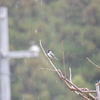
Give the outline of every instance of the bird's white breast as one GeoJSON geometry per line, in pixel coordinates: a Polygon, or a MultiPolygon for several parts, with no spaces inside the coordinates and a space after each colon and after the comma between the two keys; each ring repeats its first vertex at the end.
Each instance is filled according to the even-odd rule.
{"type": "Polygon", "coordinates": [[[53,58],[51,54],[49,53],[47,53],[48,57],[53,58]]]}

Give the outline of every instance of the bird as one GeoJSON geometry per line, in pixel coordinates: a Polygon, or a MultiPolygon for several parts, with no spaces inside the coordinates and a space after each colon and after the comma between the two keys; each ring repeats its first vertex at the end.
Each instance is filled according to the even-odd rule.
{"type": "Polygon", "coordinates": [[[49,50],[47,51],[47,55],[49,58],[53,58],[59,61],[59,59],[55,57],[55,55],[51,52],[53,51],[49,50]]]}

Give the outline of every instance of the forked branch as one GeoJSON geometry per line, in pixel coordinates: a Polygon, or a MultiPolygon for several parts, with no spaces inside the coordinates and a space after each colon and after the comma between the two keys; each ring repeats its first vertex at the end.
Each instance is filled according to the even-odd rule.
{"type": "MultiPolygon", "coordinates": [[[[72,77],[72,74],[71,74],[71,68],[69,69],[70,70],[70,79],[67,78],[67,79],[65,75],[63,75],[63,73],[61,72],[61,70],[56,68],[56,67],[51,60],[47,55],[42,45],[41,40],[40,40],[40,46],[45,56],[45,55],[54,69],[54,70],[53,69],[41,68],[45,70],[54,71],[57,72],[58,75],[59,75],[60,78],[62,79],[63,82],[66,84],[67,88],[69,88],[71,91],[75,91],[75,93],[76,93],[85,99],[85,100],[100,100],[100,98],[98,97],[99,99],[97,99],[98,98],[92,95],[91,93],[97,93],[97,96],[100,96],[99,94],[99,91],[97,92],[97,89],[99,90],[98,87],[96,87],[96,90],[90,90],[86,88],[80,88],[75,85],[75,84],[72,83],[72,79],[71,78],[72,77]]],[[[98,86],[98,84],[96,86],[98,86]]],[[[99,85],[100,85],[100,82],[99,85]]],[[[88,59],[89,60],[89,59],[88,59]]]]}

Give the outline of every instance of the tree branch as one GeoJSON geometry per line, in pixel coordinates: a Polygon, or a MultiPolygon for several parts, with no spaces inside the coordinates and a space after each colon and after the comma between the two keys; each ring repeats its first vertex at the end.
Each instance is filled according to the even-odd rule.
{"type": "Polygon", "coordinates": [[[54,65],[50,59],[47,55],[44,49],[43,48],[41,41],[40,39],[40,46],[43,52],[49,61],[50,63],[57,72],[57,69],[54,65]]]}
{"type": "Polygon", "coordinates": [[[62,54],[63,60],[64,72],[65,75],[64,75],[66,78],[66,70],[65,63],[64,50],[64,41],[62,39],[62,54]]]}
{"type": "Polygon", "coordinates": [[[100,67],[94,63],[87,57],[86,59],[92,64],[98,68],[100,69],[100,67]]]}
{"type": "Polygon", "coordinates": [[[97,100],[100,100],[100,88],[99,90],[100,80],[97,84],[96,82],[96,88],[97,96],[97,100]]]}
{"type": "Polygon", "coordinates": [[[41,67],[40,68],[44,70],[55,71],[54,69],[50,69],[41,67]]]}
{"type": "MultiPolygon", "coordinates": [[[[72,78],[71,80],[72,74],[71,75],[71,70],[69,67],[70,73],[70,80],[67,79],[66,76],[63,75],[60,69],[57,69],[56,67],[51,60],[47,55],[45,52],[45,50],[44,50],[40,39],[40,46],[43,52],[47,58],[54,69],[55,70],[51,69],[43,68],[42,69],[54,71],[56,71],[59,76],[70,90],[72,91],[76,91],[74,92],[76,93],[82,97],[86,100],[91,100],[89,99],[94,100],[96,100],[96,96],[95,98],[91,93],[96,93],[96,91],[94,90],[90,90],[86,88],[80,88],[76,86],[76,85],[72,83],[72,78]]],[[[89,60],[89,59],[88,58],[88,60],[89,60]]],[[[98,98],[98,100],[99,100],[99,99],[98,98]]]]}

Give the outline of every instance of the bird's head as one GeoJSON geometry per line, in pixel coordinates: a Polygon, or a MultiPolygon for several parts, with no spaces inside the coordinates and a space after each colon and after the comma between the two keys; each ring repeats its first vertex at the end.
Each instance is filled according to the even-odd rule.
{"type": "Polygon", "coordinates": [[[48,54],[50,51],[52,50],[48,50],[48,54]]]}

